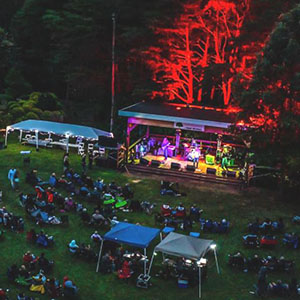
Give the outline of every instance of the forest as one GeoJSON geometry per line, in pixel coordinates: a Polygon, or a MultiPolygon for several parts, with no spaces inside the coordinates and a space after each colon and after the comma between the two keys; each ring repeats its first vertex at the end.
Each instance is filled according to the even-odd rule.
{"type": "Polygon", "coordinates": [[[266,148],[271,144],[269,157],[285,161],[285,165],[291,164],[298,167],[300,159],[294,153],[299,145],[299,92],[300,88],[299,61],[300,54],[299,37],[299,1],[295,0],[156,0],[152,1],[124,0],[2,0],[0,12],[0,127],[4,128],[7,124],[25,119],[42,119],[80,123],[108,129],[111,101],[112,44],[113,13],[116,21],[115,40],[115,121],[114,132],[120,139],[124,138],[124,121],[117,119],[117,109],[144,100],[154,99],[197,105],[240,109],[239,123],[256,125],[246,132],[239,134],[251,136],[258,152],[266,153],[266,148]]]}

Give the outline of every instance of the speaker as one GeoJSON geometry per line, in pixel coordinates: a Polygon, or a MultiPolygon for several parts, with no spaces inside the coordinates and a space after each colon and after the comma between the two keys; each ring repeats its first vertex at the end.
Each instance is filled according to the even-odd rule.
{"type": "Polygon", "coordinates": [[[209,174],[215,175],[216,173],[216,169],[212,168],[207,168],[207,169],[206,173],[209,174]]]}
{"type": "Polygon", "coordinates": [[[154,167],[159,167],[161,163],[160,161],[156,160],[152,160],[151,162],[151,166],[154,167]]]}
{"type": "Polygon", "coordinates": [[[186,165],[186,170],[189,171],[193,171],[194,172],[195,171],[195,167],[192,165],[186,165]]]}
{"type": "Polygon", "coordinates": [[[227,173],[227,177],[234,177],[235,179],[236,175],[236,172],[234,171],[227,171],[226,175],[227,173]]]}
{"type": "Polygon", "coordinates": [[[179,163],[172,162],[171,165],[171,169],[178,170],[182,167],[181,166],[179,163]]]}
{"type": "Polygon", "coordinates": [[[142,157],[141,159],[140,157],[140,164],[143,165],[148,165],[149,163],[150,162],[146,159],[142,157]]]}

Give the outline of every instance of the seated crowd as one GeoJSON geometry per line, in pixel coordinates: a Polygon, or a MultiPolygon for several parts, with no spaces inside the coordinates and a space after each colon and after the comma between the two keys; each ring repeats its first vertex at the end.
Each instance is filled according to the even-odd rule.
{"type": "Polygon", "coordinates": [[[23,232],[24,230],[24,221],[22,217],[18,216],[15,215],[7,210],[6,207],[2,207],[1,209],[0,207],[0,224],[1,224],[5,227],[3,228],[9,229],[15,232],[23,232]]]}
{"type": "Polygon", "coordinates": [[[268,256],[264,258],[260,257],[256,254],[252,257],[247,257],[241,254],[241,252],[238,252],[234,254],[229,254],[228,264],[233,267],[245,271],[243,272],[253,271],[258,272],[262,266],[266,267],[268,271],[273,272],[273,271],[278,272],[289,272],[293,271],[295,266],[295,262],[291,260],[287,260],[283,255],[278,259],[274,256],[268,256]]]}
{"type": "Polygon", "coordinates": [[[255,218],[257,219],[253,222],[250,222],[247,227],[249,233],[256,234],[262,233],[263,234],[269,234],[273,232],[277,232],[277,233],[281,232],[284,228],[284,226],[283,219],[281,218],[278,219],[278,221],[272,221],[268,218],[267,218],[262,222],[260,222],[259,218],[255,218]]]}

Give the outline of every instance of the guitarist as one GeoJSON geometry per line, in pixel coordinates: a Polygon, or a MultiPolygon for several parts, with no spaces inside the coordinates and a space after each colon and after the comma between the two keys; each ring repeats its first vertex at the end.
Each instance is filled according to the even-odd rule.
{"type": "Polygon", "coordinates": [[[162,142],[161,147],[163,151],[165,159],[166,161],[168,157],[168,147],[170,144],[170,143],[167,138],[168,137],[165,137],[162,142]]]}

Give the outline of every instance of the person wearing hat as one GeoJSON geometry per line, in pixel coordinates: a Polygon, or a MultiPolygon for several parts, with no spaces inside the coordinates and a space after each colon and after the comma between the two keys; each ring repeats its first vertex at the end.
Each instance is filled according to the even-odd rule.
{"type": "Polygon", "coordinates": [[[79,248],[79,247],[76,242],[77,241],[73,240],[69,243],[68,248],[69,246],[69,251],[72,253],[76,253],[79,248]]]}
{"type": "Polygon", "coordinates": [[[94,242],[98,242],[102,241],[102,239],[99,233],[97,232],[99,231],[95,231],[91,236],[91,238],[94,242]]]}

